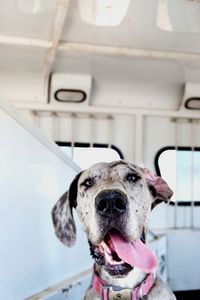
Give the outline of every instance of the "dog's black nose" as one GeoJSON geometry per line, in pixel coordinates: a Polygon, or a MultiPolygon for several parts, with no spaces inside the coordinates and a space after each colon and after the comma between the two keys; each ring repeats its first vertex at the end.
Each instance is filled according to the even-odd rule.
{"type": "Polygon", "coordinates": [[[112,215],[117,216],[118,216],[126,212],[127,208],[127,199],[126,195],[122,192],[117,190],[104,190],[98,194],[95,200],[95,205],[97,213],[101,215],[101,216],[108,217],[112,215]]]}

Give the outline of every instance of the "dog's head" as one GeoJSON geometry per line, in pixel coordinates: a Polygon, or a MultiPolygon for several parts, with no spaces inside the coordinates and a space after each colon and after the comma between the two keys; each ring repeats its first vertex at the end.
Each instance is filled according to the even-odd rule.
{"type": "Polygon", "coordinates": [[[75,241],[76,231],[72,211],[75,208],[88,238],[92,254],[98,263],[105,264],[105,251],[104,246],[109,244],[109,234],[118,234],[131,243],[143,236],[148,220],[149,213],[152,207],[158,202],[164,201],[169,202],[173,193],[165,182],[160,177],[152,175],[149,170],[140,168],[137,166],[123,160],[119,160],[111,163],[99,163],[82,172],[76,176],[69,189],[58,201],[54,207],[52,213],[55,230],[57,236],[62,242],[68,246],[72,246],[75,241]]]}

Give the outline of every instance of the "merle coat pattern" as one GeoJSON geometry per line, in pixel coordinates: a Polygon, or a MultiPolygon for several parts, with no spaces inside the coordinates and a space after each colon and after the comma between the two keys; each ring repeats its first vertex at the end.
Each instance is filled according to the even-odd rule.
{"type": "MultiPolygon", "coordinates": [[[[91,250],[93,250],[101,243],[108,231],[114,228],[120,232],[126,240],[131,242],[143,236],[147,229],[148,220],[151,209],[158,203],[162,201],[168,203],[173,193],[168,186],[166,182],[159,177],[151,174],[147,169],[143,169],[133,164],[123,160],[107,163],[99,163],[82,172],[77,175],[71,184],[69,189],[57,202],[52,211],[53,222],[57,236],[66,246],[73,246],[76,238],[76,229],[73,217],[73,209],[76,209],[78,216],[87,235],[91,250]],[[106,204],[100,199],[105,194],[112,198],[115,194],[120,199],[114,204],[117,208],[117,214],[113,213],[109,215],[110,210],[104,207],[106,204]]],[[[131,269],[110,270],[106,264],[99,265],[97,260],[98,271],[101,278],[111,285],[127,288],[132,288],[140,283],[146,276],[143,271],[136,268],[131,269]]],[[[174,300],[175,297],[168,287],[158,278],[156,278],[154,285],[147,297],[147,300],[174,300]]],[[[98,300],[100,299],[92,287],[86,292],[85,300],[98,300]]]]}

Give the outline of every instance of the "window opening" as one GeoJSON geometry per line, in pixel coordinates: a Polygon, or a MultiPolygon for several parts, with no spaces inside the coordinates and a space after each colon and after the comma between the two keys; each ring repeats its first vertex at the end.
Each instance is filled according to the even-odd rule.
{"type": "Polygon", "coordinates": [[[109,162],[115,160],[123,159],[124,157],[120,149],[113,145],[104,144],[100,144],[94,143],[92,146],[88,143],[80,143],[74,142],[76,143],[64,142],[56,142],[58,146],[60,146],[61,150],[70,157],[71,157],[76,164],[80,166],[81,170],[87,168],[96,163],[101,162],[109,162]]]}
{"type": "Polygon", "coordinates": [[[155,165],[157,174],[161,176],[167,182],[174,192],[172,199],[173,202],[176,202],[177,205],[191,205],[192,203],[195,205],[200,205],[200,147],[165,147],[160,150],[157,154],[155,158],[155,165]]]}

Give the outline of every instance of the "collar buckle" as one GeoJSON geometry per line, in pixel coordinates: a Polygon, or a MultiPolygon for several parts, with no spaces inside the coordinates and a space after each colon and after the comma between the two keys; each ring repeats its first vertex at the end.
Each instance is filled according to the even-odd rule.
{"type": "Polygon", "coordinates": [[[102,296],[103,300],[131,300],[133,299],[132,294],[132,290],[128,288],[122,288],[114,286],[104,286],[102,292],[102,296]]]}

